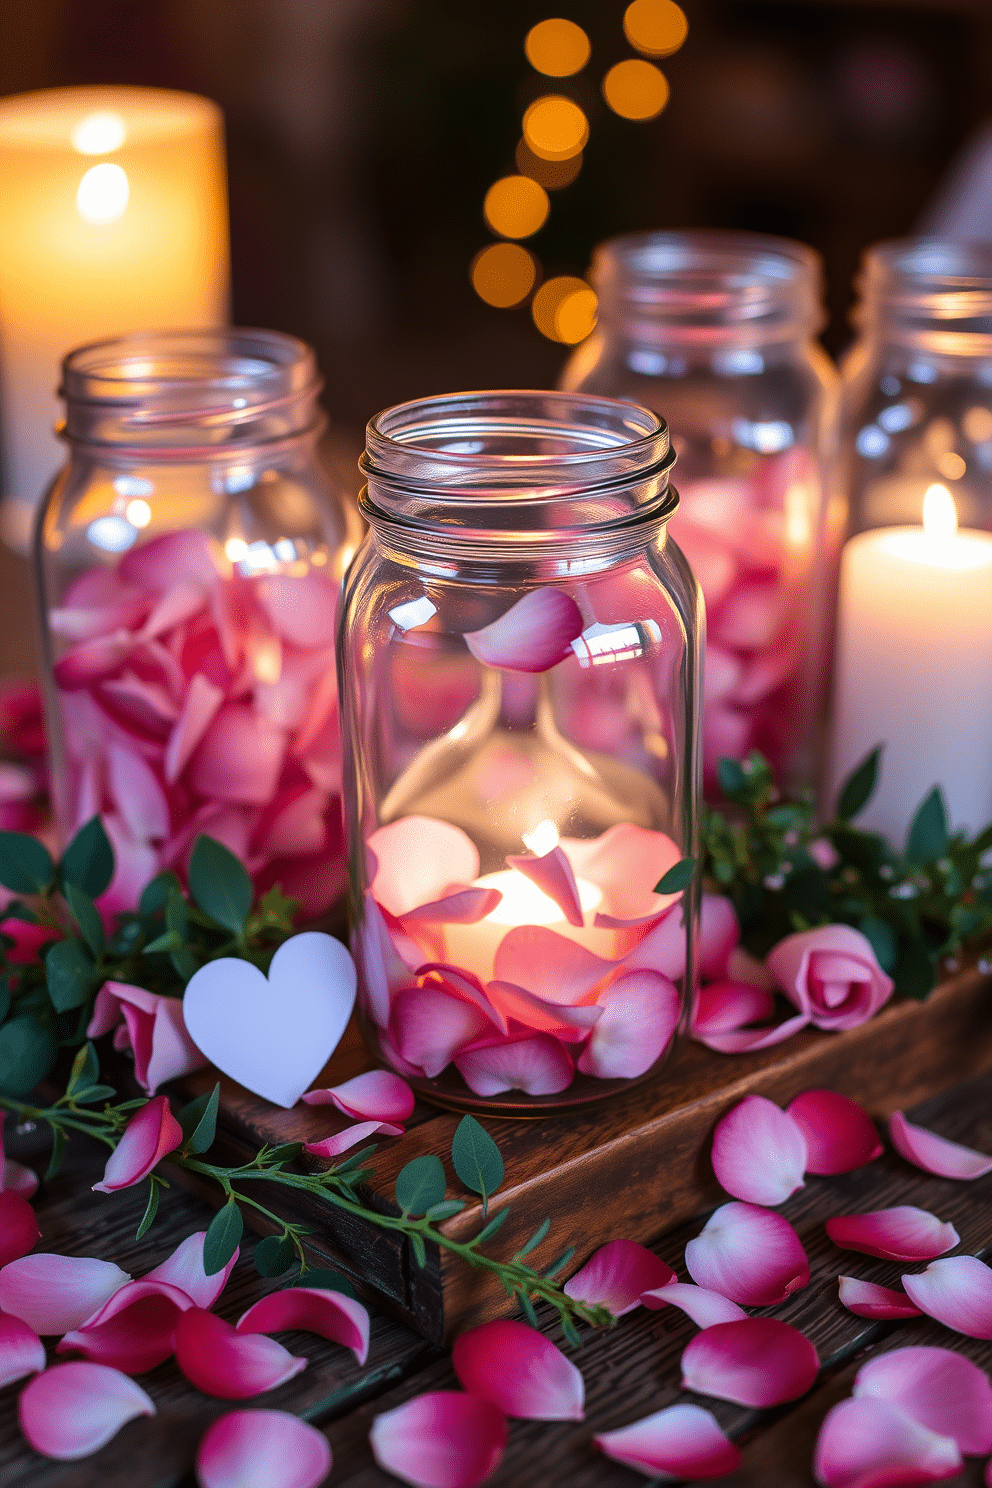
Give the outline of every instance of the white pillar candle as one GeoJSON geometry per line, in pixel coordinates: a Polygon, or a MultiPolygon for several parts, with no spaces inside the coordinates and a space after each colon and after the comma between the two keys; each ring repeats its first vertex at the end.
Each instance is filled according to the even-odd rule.
{"type": "Polygon", "coordinates": [[[0,390],[5,448],[5,528],[10,540],[23,546],[32,512],[63,457],[52,430],[60,415],[56,396],[62,356],[78,345],[137,329],[197,327],[225,323],[228,306],[228,226],[221,110],[198,96],[144,88],[102,87],[38,92],[0,100],[0,390]]]}
{"type": "Polygon", "coordinates": [[[880,833],[901,848],[917,805],[936,783],[943,788],[953,827],[975,830],[992,820],[992,534],[973,530],[957,531],[954,503],[945,486],[930,486],[923,501],[924,526],[875,529],[854,536],[845,546],[841,560],[834,684],[834,702],[828,777],[830,808],[844,779],[876,744],[884,744],[879,784],[856,824],[880,833]]]}

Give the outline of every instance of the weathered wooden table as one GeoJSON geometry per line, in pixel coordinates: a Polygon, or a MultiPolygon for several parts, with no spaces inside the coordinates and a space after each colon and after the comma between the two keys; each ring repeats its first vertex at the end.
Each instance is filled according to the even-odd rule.
{"type": "MultiPolygon", "coordinates": [[[[874,1324],[847,1313],[838,1303],[836,1277],[843,1272],[894,1286],[901,1271],[917,1269],[838,1250],[827,1239],[822,1222],[831,1215],[911,1202],[953,1222],[961,1237],[959,1251],[986,1257],[992,1252],[992,1175],[969,1184],[929,1177],[888,1150],[882,1159],[857,1172],[837,1178],[814,1178],[782,1208],[806,1246],[813,1270],[810,1285],[768,1313],[801,1327],[817,1348],[823,1365],[816,1387],[802,1401],[772,1411],[752,1411],[679,1392],[679,1357],[696,1328],[677,1310],[630,1313],[609,1333],[589,1334],[573,1356],[586,1378],[586,1420],[579,1424],[512,1422],[508,1449],[491,1488],[536,1488],[561,1483],[573,1488],[635,1488],[644,1478],[600,1456],[590,1444],[592,1433],[625,1425],[681,1397],[705,1404],[744,1447],[744,1467],[724,1483],[733,1488],[808,1488],[813,1482],[810,1464],[816,1434],[827,1409],[847,1394],[859,1365],[869,1356],[909,1344],[937,1344],[962,1352],[986,1369],[992,1368],[992,1344],[962,1337],[926,1319],[874,1324]]],[[[368,1365],[358,1369],[349,1353],[310,1334],[280,1334],[280,1341],[310,1360],[307,1370],[282,1387],[247,1404],[295,1411],[326,1431],[335,1462],[328,1483],[336,1488],[386,1488],[397,1481],[375,1467],[367,1435],[374,1416],[430,1388],[458,1388],[447,1353],[391,1319],[374,1315],[368,1365]]],[[[0,1484],[13,1488],[193,1488],[192,1466],[198,1440],[210,1420],[233,1406],[197,1393],[170,1361],[140,1379],[157,1404],[157,1416],[131,1422],[99,1454],[78,1463],[58,1463],[38,1457],[23,1441],[16,1424],[17,1385],[0,1392],[0,1484]]],[[[112,1198],[89,1191],[104,1166],[102,1154],[80,1147],[64,1174],[45,1188],[36,1205],[45,1248],[114,1260],[137,1277],[162,1260],[180,1240],[209,1221],[210,1211],[197,1198],[174,1186],[164,1195],[158,1223],[140,1243],[133,1241],[145,1195],[127,1192],[112,1198]]],[[[992,1151],[992,1073],[955,1086],[914,1109],[914,1117],[950,1138],[992,1151]]],[[[245,1254],[216,1308],[232,1320],[275,1283],[260,1280],[245,1254]]],[[[667,1235],[655,1247],[685,1280],[684,1243],[701,1228],[702,1219],[667,1235]]],[[[972,1458],[956,1483],[981,1484],[984,1464],[972,1458]]],[[[604,1195],[616,1216],[616,1234],[623,1234],[623,1194],[604,1195]]],[[[658,1172],[659,1196],[668,1180],[658,1172]]]]}

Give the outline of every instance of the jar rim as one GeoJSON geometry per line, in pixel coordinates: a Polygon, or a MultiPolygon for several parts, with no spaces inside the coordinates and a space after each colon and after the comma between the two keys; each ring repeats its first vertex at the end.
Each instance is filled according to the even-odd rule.
{"type": "Polygon", "coordinates": [[[987,346],[992,334],[992,244],[958,242],[934,237],[911,237],[881,241],[865,250],[858,282],[860,301],[852,317],[854,325],[863,325],[875,318],[884,322],[891,332],[904,339],[931,344],[934,350],[962,348],[987,346]]]}

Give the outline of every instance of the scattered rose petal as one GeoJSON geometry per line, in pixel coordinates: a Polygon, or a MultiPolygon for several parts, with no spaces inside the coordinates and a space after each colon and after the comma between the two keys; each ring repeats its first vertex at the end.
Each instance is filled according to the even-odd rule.
{"type": "Polygon", "coordinates": [[[556,1094],[568,1087],[573,1079],[574,1069],[566,1050],[557,1039],[542,1033],[527,1037],[477,1045],[460,1053],[455,1060],[456,1066],[468,1086],[477,1094],[487,1097],[518,1089],[531,1096],[556,1094]]]}
{"type": "Polygon", "coordinates": [[[177,1148],[183,1141],[182,1128],[172,1115],[167,1097],[162,1096],[151,1100],[131,1119],[117,1146],[108,1159],[102,1181],[92,1186],[94,1191],[111,1192],[133,1185],[148,1175],[163,1156],[177,1148]]]}
{"type": "Polygon", "coordinates": [[[560,908],[567,922],[575,927],[582,927],[584,923],[578,888],[572,867],[563,849],[556,845],[552,850],[540,857],[507,855],[506,860],[509,867],[518,871],[536,885],[540,891],[560,908]]]}
{"type": "Polygon", "coordinates": [[[530,1420],[583,1420],[584,1382],[581,1373],[551,1341],[525,1323],[507,1318],[485,1323],[460,1335],[453,1344],[452,1363],[458,1379],[468,1392],[492,1403],[504,1414],[530,1420]]]}
{"type": "Polygon", "coordinates": [[[508,1432],[504,1414],[487,1400],[457,1391],[432,1391],[375,1417],[368,1437],[376,1464],[415,1488],[475,1488],[494,1472],[504,1453],[508,1432]]]}
{"type": "MultiPolygon", "coordinates": [[[[976,1257],[963,1255],[933,1261],[923,1273],[903,1275],[900,1279],[909,1297],[923,1312],[949,1327],[968,1336],[992,1340],[992,1270],[976,1257]]],[[[0,1306],[4,1305],[0,1291],[0,1306]]]]}
{"type": "Polygon", "coordinates": [[[992,1387],[985,1372],[962,1354],[941,1347],[917,1346],[897,1349],[869,1360],[857,1373],[852,1392],[855,1397],[868,1396],[885,1400],[904,1411],[920,1424],[939,1434],[953,1437],[961,1452],[970,1455],[983,1455],[992,1451],[992,1387]]]}
{"type": "Polygon", "coordinates": [[[771,949],[765,962],[787,996],[818,1028],[841,1030],[856,1027],[872,1016],[892,995],[894,983],[879,966],[870,942],[860,931],[843,924],[832,924],[788,936],[771,949]]]}
{"type": "Polygon", "coordinates": [[[176,1321],[180,1314],[194,1304],[186,1293],[164,1282],[143,1280],[131,1282],[120,1288],[82,1327],[67,1333],[57,1346],[56,1353],[78,1352],[92,1362],[104,1364],[129,1374],[143,1373],[157,1366],[173,1354],[176,1321]]]}
{"type": "Polygon", "coordinates": [[[592,1440],[605,1455],[647,1475],[697,1480],[718,1477],[734,1471],[741,1465],[741,1450],[726,1438],[712,1414],[700,1406],[678,1402],[624,1428],[594,1435],[592,1440]]]}
{"type": "Polygon", "coordinates": [[[581,633],[583,626],[582,615],[574,600],[562,590],[543,586],[527,593],[496,620],[479,630],[465,633],[463,638],[472,655],[483,664],[502,669],[533,673],[547,671],[570,654],[571,644],[581,633]]]}
{"type": "Polygon", "coordinates": [[[726,977],[728,961],[731,953],[740,941],[740,926],[736,912],[730,900],[723,895],[703,893],[701,901],[699,940],[701,975],[709,981],[719,981],[726,977]]]}
{"type": "Polygon", "coordinates": [[[826,1230],[833,1243],[843,1249],[848,1249],[888,1259],[905,1261],[926,1260],[943,1254],[959,1243],[959,1236],[953,1225],[941,1221],[931,1213],[913,1206],[904,1205],[860,1215],[836,1216],[826,1221],[826,1230]]]}
{"type": "Polygon", "coordinates": [[[0,1191],[0,1267],[27,1255],[41,1237],[33,1209],[24,1197],[14,1190],[0,1191]]]}
{"type": "Polygon", "coordinates": [[[921,1315],[920,1309],[911,1302],[906,1294],[883,1286],[856,1278],[841,1276],[837,1279],[839,1283],[839,1299],[846,1309],[860,1316],[875,1319],[894,1319],[921,1315]]]}
{"type": "Polygon", "coordinates": [[[44,1370],[46,1366],[45,1348],[36,1331],[24,1319],[0,1311],[0,1389],[30,1374],[44,1370]]]}
{"type": "Polygon", "coordinates": [[[712,1215],[699,1236],[687,1244],[685,1254],[686,1267],[696,1284],[721,1293],[741,1306],[766,1306],[778,1303],[794,1291],[807,1285],[810,1277],[809,1263],[795,1230],[783,1216],[746,1203],[735,1202],[723,1205],[712,1215]]]}
{"type": "Polygon", "coordinates": [[[335,1157],[376,1133],[394,1137],[403,1135],[404,1127],[385,1122],[367,1121],[353,1125],[320,1141],[304,1143],[304,1150],[312,1155],[326,1159],[335,1157]]]}
{"type": "Polygon", "coordinates": [[[274,1292],[263,1298],[243,1314],[236,1326],[238,1333],[270,1333],[292,1329],[312,1332],[351,1349],[359,1365],[364,1364],[367,1355],[369,1334],[369,1315],[362,1303],[337,1291],[303,1286],[295,1286],[274,1292]]]}
{"type": "Polygon", "coordinates": [[[964,1465],[954,1438],[935,1434],[887,1402],[869,1397],[843,1400],[829,1412],[821,1426],[814,1454],[813,1471],[821,1488],[888,1488],[892,1485],[914,1485],[942,1481],[959,1473],[964,1465]]]}
{"type": "Polygon", "coordinates": [[[369,1070],[333,1088],[308,1091],[302,1098],[305,1104],[316,1105],[331,1104],[348,1116],[358,1120],[363,1118],[376,1121],[403,1122],[413,1113],[415,1097],[408,1083],[393,1072],[384,1070],[369,1070]]]}
{"type": "Polygon", "coordinates": [[[18,1415],[21,1429],[31,1446],[41,1454],[61,1460],[77,1460],[92,1454],[114,1437],[125,1423],[139,1415],[155,1415],[155,1408],[150,1398],[135,1382],[119,1371],[100,1364],[79,1361],[56,1365],[33,1378],[22,1391],[18,1401],[18,1415]]]}
{"type": "Polygon", "coordinates": [[[147,1282],[158,1281],[179,1288],[200,1308],[209,1309],[222,1291],[240,1254],[240,1247],[236,1248],[226,1266],[218,1272],[207,1277],[203,1265],[203,1249],[206,1231],[197,1231],[180,1243],[168,1258],[141,1279],[147,1282]]]}
{"type": "Polygon", "coordinates": [[[229,1412],[213,1422],[202,1437],[196,1455],[196,1474],[200,1488],[246,1488],[250,1485],[262,1485],[266,1488],[320,1488],[332,1466],[331,1449],[323,1433],[291,1413],[275,1410],[253,1409],[229,1412]]]}
{"type": "Polygon", "coordinates": [[[739,1029],[747,1024],[765,1021],[773,1015],[775,1006],[773,996],[766,990],[740,983],[720,981],[701,988],[698,992],[692,1018],[692,1033],[697,1038],[739,1029]]]}
{"type": "Polygon", "coordinates": [[[626,1239],[618,1239],[603,1245],[592,1256],[564,1285],[566,1295],[588,1304],[605,1306],[617,1318],[638,1307],[642,1293],[655,1288],[664,1287],[675,1280],[675,1273],[660,1257],[642,1245],[626,1239]]]}
{"type": "Polygon", "coordinates": [[[753,1052],[776,1045],[809,1026],[810,1020],[805,1014],[800,1013],[770,1028],[747,1029],[743,1028],[695,1035],[700,1043],[717,1052],[728,1054],[753,1052]]]}
{"type": "Polygon", "coordinates": [[[699,1327],[704,1329],[719,1323],[741,1320],[749,1316],[743,1309],[720,1293],[700,1286],[673,1282],[658,1288],[644,1292],[639,1300],[649,1309],[657,1310],[671,1304],[680,1309],[699,1327]]]}
{"type": "Polygon", "coordinates": [[[718,1181],[725,1191],[742,1200],[759,1205],[778,1205],[802,1186],[806,1160],[806,1144],[800,1129],[787,1113],[763,1096],[751,1095],[746,1097],[721,1118],[714,1132],[712,1150],[712,1166],[718,1181]]]}
{"type": "Polygon", "coordinates": [[[605,1079],[636,1078],[647,1072],[666,1050],[675,1034],[681,1011],[681,994],[668,977],[654,971],[630,971],[619,977],[598,999],[604,1011],[577,1063],[580,1072],[605,1079]]]}
{"type": "Polygon", "coordinates": [[[894,1147],[908,1161],[927,1172],[951,1179],[971,1180],[992,1172],[992,1157],[942,1137],[924,1128],[908,1122],[901,1111],[893,1112],[889,1125],[889,1135],[894,1147]]]}
{"type": "Polygon", "coordinates": [[[268,1391],[290,1379],[306,1367],[307,1359],[294,1356],[274,1340],[261,1333],[238,1333],[233,1326],[207,1310],[191,1307],[178,1318],[175,1330],[175,1352],[177,1364],[188,1380],[205,1393],[222,1399],[243,1399],[268,1391]]]}
{"type": "Polygon", "coordinates": [[[827,1090],[815,1089],[800,1094],[788,1106],[787,1111],[802,1132],[807,1148],[806,1171],[820,1175],[832,1175],[852,1171],[874,1160],[883,1152],[884,1148],[869,1117],[855,1102],[840,1094],[827,1090]]]}
{"type": "Polygon", "coordinates": [[[682,1387],[747,1406],[768,1407],[799,1398],[811,1388],[820,1369],[816,1349],[803,1334],[790,1325],[775,1319],[749,1317],[707,1327],[692,1339],[682,1355],[682,1387]]]}
{"type": "Polygon", "coordinates": [[[51,1253],[37,1253],[11,1262],[0,1270],[0,1310],[21,1318],[42,1335],[63,1334],[79,1327],[132,1278],[114,1264],[93,1258],[64,1256],[51,1253]]]}

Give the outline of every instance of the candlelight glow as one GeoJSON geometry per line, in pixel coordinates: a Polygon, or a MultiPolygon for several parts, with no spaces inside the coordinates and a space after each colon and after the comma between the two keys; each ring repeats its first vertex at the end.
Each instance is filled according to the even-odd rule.
{"type": "Polygon", "coordinates": [[[647,120],[660,114],[668,102],[669,86],[663,74],[651,63],[641,59],[628,59],[613,66],[603,80],[603,93],[607,103],[613,111],[623,117],[634,120],[647,120]]]}
{"type": "Polygon", "coordinates": [[[143,528],[150,523],[152,516],[152,511],[148,502],[139,498],[130,501],[126,508],[126,518],[134,527],[143,528]]]}
{"type": "Polygon", "coordinates": [[[649,55],[656,56],[670,55],[681,47],[688,33],[688,21],[683,11],[673,0],[633,0],[625,12],[623,26],[627,39],[634,48],[649,55]]]}
{"type": "Polygon", "coordinates": [[[531,832],[522,834],[522,840],[526,847],[537,856],[544,856],[558,846],[560,840],[558,830],[554,822],[549,819],[543,819],[531,832]]]}
{"type": "Polygon", "coordinates": [[[507,238],[522,238],[530,236],[542,227],[550,211],[550,203],[546,190],[536,181],[525,174],[503,177],[491,186],[485,197],[483,209],[487,223],[496,232],[507,238]]]}
{"type": "Polygon", "coordinates": [[[537,273],[535,261],[527,250],[513,243],[505,242],[490,245],[477,255],[471,267],[471,279],[476,293],[487,303],[497,308],[508,308],[522,302],[533,288],[537,273]]]}
{"type": "Polygon", "coordinates": [[[579,153],[585,146],[589,133],[588,122],[582,109],[569,98],[559,95],[549,95],[536,100],[526,111],[523,121],[523,133],[529,147],[539,158],[555,161],[567,159],[579,153]]]}
{"type": "Polygon", "coordinates": [[[546,75],[558,77],[571,75],[581,70],[589,59],[591,49],[588,37],[583,29],[573,22],[562,18],[551,18],[532,26],[525,39],[524,48],[528,60],[535,70],[546,75]]]}
{"type": "Polygon", "coordinates": [[[73,148],[82,154],[95,155],[112,153],[123,145],[127,137],[127,127],[125,121],[117,112],[101,111],[86,116],[72,131],[71,140],[73,148]]]}
{"type": "Polygon", "coordinates": [[[122,216],[127,207],[130,191],[127,174],[121,167],[115,164],[105,162],[88,169],[80,181],[76,196],[76,203],[80,216],[86,221],[93,224],[106,224],[122,216]]]}
{"type": "Polygon", "coordinates": [[[923,501],[923,527],[928,538],[937,542],[945,542],[954,537],[958,523],[956,507],[950,492],[942,484],[934,484],[927,489],[923,501]]]}
{"type": "MultiPolygon", "coordinates": [[[[514,870],[506,870],[483,876],[475,881],[474,887],[498,889],[502,896],[501,902],[480,923],[504,926],[531,925],[554,925],[560,929],[566,924],[564,913],[558,904],[521,873],[514,870]]],[[[603,899],[602,889],[581,878],[576,878],[580,906],[584,914],[598,909],[603,899]]],[[[452,931],[456,929],[467,938],[474,932],[478,934],[477,927],[457,927],[447,926],[446,931],[450,955],[452,931]]]]}
{"type": "Polygon", "coordinates": [[[242,538],[229,538],[225,544],[225,554],[230,562],[237,563],[244,561],[247,557],[249,552],[248,545],[242,538]]]}

